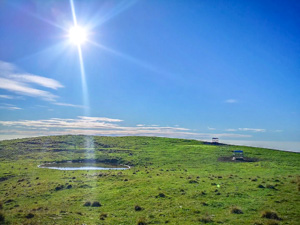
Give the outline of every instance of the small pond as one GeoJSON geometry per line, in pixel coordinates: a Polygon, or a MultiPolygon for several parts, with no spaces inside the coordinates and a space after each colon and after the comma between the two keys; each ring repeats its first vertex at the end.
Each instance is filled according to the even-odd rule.
{"type": "Polygon", "coordinates": [[[125,165],[121,165],[108,163],[94,162],[95,163],[87,162],[76,162],[68,161],[66,162],[61,162],[47,163],[37,166],[40,168],[44,168],[60,170],[125,170],[130,168],[130,166],[125,165]]]}

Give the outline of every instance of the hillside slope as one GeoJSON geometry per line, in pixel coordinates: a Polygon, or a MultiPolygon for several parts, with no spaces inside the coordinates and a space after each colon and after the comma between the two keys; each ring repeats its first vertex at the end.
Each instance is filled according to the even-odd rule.
{"type": "Polygon", "coordinates": [[[0,223],[9,224],[166,224],[199,224],[203,223],[220,224],[297,224],[299,219],[300,161],[300,154],[266,149],[239,146],[219,145],[212,145],[199,141],[191,140],[151,137],[111,137],[73,136],[69,135],[19,139],[0,142],[0,223]],[[38,168],[38,165],[49,162],[82,159],[94,159],[104,162],[115,162],[132,166],[130,170],[118,171],[63,171],[38,168]],[[243,150],[248,158],[255,159],[251,162],[243,162],[223,161],[221,160],[232,155],[232,151],[237,149],[243,150]],[[99,207],[86,206],[99,201],[99,207]]]}

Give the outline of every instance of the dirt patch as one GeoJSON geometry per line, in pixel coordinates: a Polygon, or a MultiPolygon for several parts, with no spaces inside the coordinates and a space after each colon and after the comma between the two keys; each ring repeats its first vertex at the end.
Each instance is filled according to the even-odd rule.
{"type": "Polygon", "coordinates": [[[242,160],[232,160],[233,157],[231,156],[221,156],[223,157],[219,157],[218,160],[218,161],[223,162],[229,162],[238,163],[253,162],[258,162],[259,160],[258,158],[254,158],[244,157],[244,159],[242,160]]]}

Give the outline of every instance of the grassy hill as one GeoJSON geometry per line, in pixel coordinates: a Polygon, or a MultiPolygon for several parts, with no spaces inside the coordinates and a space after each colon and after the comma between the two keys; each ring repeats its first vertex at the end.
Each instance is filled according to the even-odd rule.
{"type": "Polygon", "coordinates": [[[300,200],[300,154],[259,148],[223,145],[211,145],[202,141],[151,137],[107,137],[73,136],[69,135],[19,139],[0,142],[0,224],[146,224],[258,224],[299,224],[300,200]],[[38,167],[41,163],[77,159],[94,159],[131,165],[131,169],[122,171],[61,171],[38,167]],[[254,160],[254,162],[235,162],[223,160],[235,149],[242,149],[246,156],[254,160]]]}

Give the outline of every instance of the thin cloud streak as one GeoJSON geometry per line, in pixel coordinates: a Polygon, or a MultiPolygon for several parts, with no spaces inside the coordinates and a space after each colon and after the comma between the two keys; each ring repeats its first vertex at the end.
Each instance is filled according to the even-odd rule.
{"type": "Polygon", "coordinates": [[[15,106],[14,106],[0,106],[0,109],[13,110],[20,110],[23,109],[15,106]]]}
{"type": "Polygon", "coordinates": [[[59,96],[54,95],[47,91],[42,90],[33,88],[26,85],[26,84],[12,80],[5,78],[0,78],[0,89],[2,89],[16,93],[22,95],[33,97],[38,97],[44,99],[42,100],[50,101],[54,101],[59,96]]]}
{"type": "Polygon", "coordinates": [[[14,99],[14,96],[8,95],[0,95],[0,98],[5,99],[14,99]]]}
{"type": "Polygon", "coordinates": [[[60,106],[64,106],[78,108],[83,108],[86,106],[80,105],[78,105],[66,103],[59,102],[55,102],[52,104],[60,106]]]}
{"type": "Polygon", "coordinates": [[[35,97],[50,102],[55,105],[62,106],[72,107],[77,108],[85,108],[84,106],[67,103],[57,102],[59,96],[55,95],[48,91],[42,90],[30,85],[38,85],[44,88],[49,88],[55,90],[59,89],[64,87],[59,81],[49,78],[23,72],[19,72],[19,70],[14,64],[6,62],[0,60],[0,89],[2,89],[22,96],[0,95],[0,98],[5,99],[19,99],[23,96],[35,97]]]}
{"type": "MultiPolygon", "coordinates": [[[[75,119],[69,119],[53,118],[46,120],[31,120],[9,121],[0,121],[0,125],[7,127],[11,127],[11,129],[6,129],[6,131],[10,131],[14,134],[18,134],[38,136],[43,135],[53,135],[74,134],[97,135],[126,136],[159,136],[164,137],[187,138],[194,138],[198,139],[203,138],[219,137],[230,138],[244,138],[251,137],[251,135],[224,133],[215,134],[209,133],[197,133],[193,132],[189,129],[180,127],[160,126],[136,126],[132,127],[128,126],[123,126],[118,124],[124,120],[101,117],[95,117],[79,116],[75,119]],[[36,129],[36,131],[32,131],[32,129],[36,129]]],[[[4,135],[8,133],[3,130],[4,135]]]]}
{"type": "Polygon", "coordinates": [[[239,102],[235,99],[228,99],[223,102],[227,103],[232,104],[234,103],[238,103],[239,102]]]}
{"type": "Polygon", "coordinates": [[[237,129],[225,129],[225,131],[230,132],[242,131],[246,131],[247,133],[247,131],[254,132],[264,132],[268,131],[266,129],[256,128],[239,128],[237,129]]]}
{"type": "Polygon", "coordinates": [[[260,132],[266,132],[266,129],[251,128],[240,128],[237,130],[241,131],[245,131],[260,132]]]}
{"type": "Polygon", "coordinates": [[[30,84],[37,84],[43,87],[54,89],[61,88],[64,86],[54,79],[48,78],[31,74],[23,73],[19,72],[18,68],[13,64],[2,61],[0,61],[0,88],[14,93],[27,96],[41,98],[47,101],[55,101],[55,99],[59,97],[47,91],[35,88],[30,86],[30,84]]]}
{"type": "Polygon", "coordinates": [[[45,87],[57,90],[59,88],[63,88],[64,86],[57,81],[53,79],[48,78],[40,76],[28,74],[17,74],[19,75],[14,74],[9,76],[10,78],[18,80],[19,82],[34,83],[39,85],[45,87]]]}

